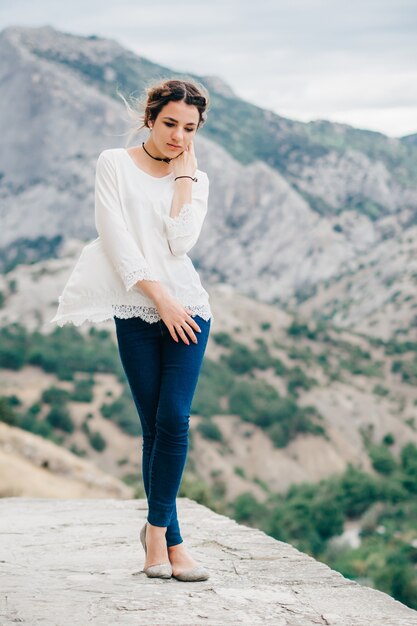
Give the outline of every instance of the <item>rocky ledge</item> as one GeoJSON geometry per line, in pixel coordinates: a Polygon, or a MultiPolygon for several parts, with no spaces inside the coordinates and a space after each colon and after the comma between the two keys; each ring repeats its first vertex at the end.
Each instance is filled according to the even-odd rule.
{"type": "Polygon", "coordinates": [[[139,539],[139,530],[147,515],[146,500],[86,499],[1,498],[0,506],[0,625],[7,626],[19,623],[34,626],[99,626],[178,625],[182,626],[238,624],[289,626],[331,625],[336,626],[406,626],[417,625],[417,613],[383,593],[351,581],[288,544],[273,539],[262,532],[240,524],[186,498],[178,498],[177,506],[183,537],[196,559],[210,569],[211,577],[208,581],[185,583],[172,578],[168,580],[148,578],[142,571],[144,555],[139,539]]]}

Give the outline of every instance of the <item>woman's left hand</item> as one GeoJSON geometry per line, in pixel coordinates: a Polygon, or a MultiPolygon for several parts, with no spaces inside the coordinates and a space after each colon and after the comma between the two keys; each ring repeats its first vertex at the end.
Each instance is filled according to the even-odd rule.
{"type": "Polygon", "coordinates": [[[198,166],[196,156],[194,150],[194,145],[192,140],[187,147],[177,158],[173,159],[172,163],[174,164],[174,172],[175,176],[180,176],[185,175],[194,177],[196,170],[198,166]]]}

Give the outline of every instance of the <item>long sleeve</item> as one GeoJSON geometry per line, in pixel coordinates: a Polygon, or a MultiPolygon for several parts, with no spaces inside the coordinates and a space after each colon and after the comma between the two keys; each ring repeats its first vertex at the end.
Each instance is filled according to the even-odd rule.
{"type": "Polygon", "coordinates": [[[116,176],[114,166],[111,160],[104,151],[99,155],[96,166],[95,189],[95,223],[97,231],[102,242],[104,251],[122,280],[127,291],[131,290],[138,280],[159,280],[150,267],[132,235],[123,216],[121,203],[116,181],[116,176]]]}
{"type": "Polygon", "coordinates": [[[194,184],[192,192],[192,203],[186,203],[182,206],[178,216],[173,218],[168,215],[163,216],[166,234],[172,254],[176,256],[180,256],[186,254],[196,243],[198,239],[207,213],[209,189],[209,180],[206,173],[202,172],[198,177],[198,183],[194,184]]]}

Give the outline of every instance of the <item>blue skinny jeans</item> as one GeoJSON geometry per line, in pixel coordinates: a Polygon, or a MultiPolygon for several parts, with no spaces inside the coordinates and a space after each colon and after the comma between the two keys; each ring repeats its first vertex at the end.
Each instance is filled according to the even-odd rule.
{"type": "Polygon", "coordinates": [[[182,477],[188,451],[188,438],[190,411],[209,335],[211,319],[206,321],[199,314],[192,317],[201,329],[201,333],[193,329],[197,339],[195,344],[184,330],[190,342],[188,346],[178,335],[178,343],[172,338],[164,321],[150,323],[138,317],[125,319],[114,317],[119,352],[121,360],[141,423],[143,436],[142,449],[142,475],[148,503],[147,521],[152,525],[166,527],[166,542],[168,547],[182,542],[176,507],[176,499],[182,477]]]}

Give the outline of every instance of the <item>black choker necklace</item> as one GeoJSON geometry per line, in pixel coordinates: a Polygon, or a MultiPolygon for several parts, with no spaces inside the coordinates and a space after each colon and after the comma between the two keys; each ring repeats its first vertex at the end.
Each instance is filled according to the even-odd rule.
{"type": "Polygon", "coordinates": [[[147,151],[145,147],[144,142],[142,142],[142,146],[146,153],[152,158],[156,160],[161,161],[168,163],[173,159],[171,158],[177,158],[175,157],[170,158],[168,157],[162,158],[153,156],[147,151]]]}

